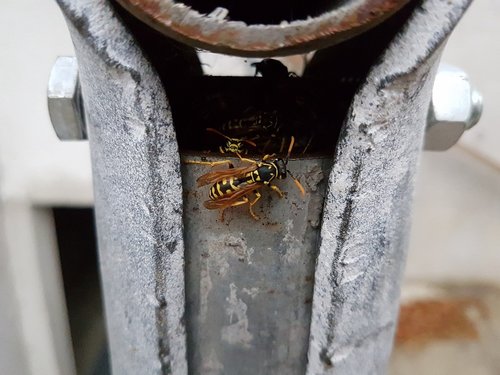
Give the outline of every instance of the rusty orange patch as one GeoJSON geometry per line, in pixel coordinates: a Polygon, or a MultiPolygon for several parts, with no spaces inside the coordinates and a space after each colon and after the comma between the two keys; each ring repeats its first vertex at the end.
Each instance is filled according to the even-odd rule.
{"type": "Polygon", "coordinates": [[[396,345],[405,345],[409,344],[424,345],[437,340],[476,340],[480,337],[474,321],[470,317],[469,311],[478,311],[480,318],[487,318],[487,307],[477,299],[467,298],[461,299],[439,300],[423,300],[412,302],[401,307],[398,326],[395,341],[396,345]]]}

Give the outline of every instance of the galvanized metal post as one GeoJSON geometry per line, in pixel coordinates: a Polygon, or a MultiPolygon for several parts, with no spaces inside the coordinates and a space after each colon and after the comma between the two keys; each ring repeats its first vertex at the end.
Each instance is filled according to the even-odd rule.
{"type": "Polygon", "coordinates": [[[185,374],[189,371],[194,374],[383,374],[391,349],[398,308],[399,285],[404,266],[413,181],[422,144],[433,79],[443,42],[468,5],[468,0],[449,2],[427,0],[417,6],[407,23],[377,63],[354,98],[334,159],[307,159],[291,161],[290,167],[307,181],[308,198],[302,200],[290,181],[281,186],[288,192],[286,199],[266,198],[262,208],[264,220],[257,224],[240,212],[230,213],[227,223],[215,222],[216,214],[200,207],[204,197],[194,185],[202,170],[200,166],[181,166],[170,109],[160,81],[107,0],[72,1],[58,0],[68,20],[77,53],[88,135],[92,151],[100,259],[113,369],[116,374],[185,374]]]}
{"type": "Polygon", "coordinates": [[[66,16],[77,54],[92,156],[99,254],[111,353],[112,369],[115,374],[187,374],[184,311],[184,256],[182,214],[182,191],[179,158],[171,114],[161,83],[107,1],[77,1],[61,0],[59,3],[66,16]]]}
{"type": "Polygon", "coordinates": [[[354,99],[346,122],[344,135],[339,143],[326,197],[315,279],[307,374],[384,374],[392,347],[392,342],[398,314],[400,284],[404,268],[409,230],[410,206],[417,164],[422,147],[433,80],[444,41],[468,5],[468,1],[443,2],[438,0],[427,0],[417,7],[407,24],[391,44],[370,73],[367,80],[354,99]]]}

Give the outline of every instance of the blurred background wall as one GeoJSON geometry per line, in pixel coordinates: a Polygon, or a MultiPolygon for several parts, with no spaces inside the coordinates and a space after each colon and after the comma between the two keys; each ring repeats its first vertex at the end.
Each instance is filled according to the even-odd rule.
{"type": "MultiPolygon", "coordinates": [[[[90,211],[54,211],[54,207],[86,208],[92,205],[91,177],[88,144],[84,142],[59,142],[47,117],[46,88],[49,73],[56,56],[74,54],[65,23],[54,0],[3,0],[0,16],[0,240],[0,374],[72,374],[77,367],[80,374],[105,373],[105,364],[98,367],[100,343],[104,340],[98,293],[97,277],[91,269],[95,259],[90,211]],[[65,233],[80,229],[87,230],[87,251],[80,241],[63,239],[61,227],[65,233]],[[88,263],[89,269],[82,280],[71,280],[88,263]],[[68,255],[76,253],[82,254],[82,260],[68,255]],[[76,365],[72,355],[74,346],[76,365]]],[[[500,282],[500,127],[496,122],[500,115],[500,86],[495,69],[500,65],[499,20],[500,3],[494,0],[475,1],[451,37],[442,60],[463,68],[484,96],[485,108],[481,122],[463,136],[458,145],[443,153],[423,153],[414,204],[413,226],[403,296],[403,306],[396,346],[390,370],[392,374],[500,374],[500,343],[500,292],[496,289],[500,282]]]]}

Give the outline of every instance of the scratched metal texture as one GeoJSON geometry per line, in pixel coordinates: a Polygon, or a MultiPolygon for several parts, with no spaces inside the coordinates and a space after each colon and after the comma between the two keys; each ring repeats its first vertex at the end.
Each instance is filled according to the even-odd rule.
{"type": "Polygon", "coordinates": [[[433,80],[444,41],[469,5],[469,0],[427,0],[418,6],[407,23],[372,69],[353,101],[336,152],[334,165],[329,180],[324,209],[315,277],[308,357],[307,375],[332,374],[352,375],[365,374],[384,374],[391,351],[398,311],[400,283],[404,269],[410,222],[410,207],[418,161],[421,152],[433,80]]]}
{"type": "Polygon", "coordinates": [[[299,375],[305,372],[316,250],[327,177],[331,168],[332,159],[303,159],[299,161],[290,161],[288,167],[303,184],[308,193],[303,198],[290,178],[275,182],[285,193],[283,200],[268,188],[262,188],[262,197],[254,209],[260,220],[256,221],[249,216],[247,206],[226,209],[224,223],[219,220],[218,212],[205,209],[202,204],[208,197],[209,186],[196,188],[196,178],[209,170],[206,166],[185,165],[183,169],[185,204],[185,220],[187,319],[190,374],[230,374],[251,375],[280,374],[299,375]]]}
{"type": "MultiPolygon", "coordinates": [[[[291,181],[283,181],[283,189],[289,193],[286,200],[266,195],[259,204],[262,220],[256,224],[241,207],[227,212],[226,224],[216,223],[217,213],[200,209],[203,189],[194,190],[194,176],[203,170],[198,165],[184,169],[186,228],[183,239],[181,169],[170,110],[158,78],[106,0],[58,0],[68,21],[78,58],[92,154],[100,259],[113,372],[117,374],[187,374],[188,356],[192,373],[235,374],[281,373],[334,374],[383,374],[391,351],[399,298],[399,284],[404,266],[413,184],[421,147],[433,77],[443,42],[468,5],[468,0],[427,0],[417,7],[409,22],[391,44],[356,95],[347,118],[329,178],[307,187],[310,194],[306,201],[300,200],[291,181]],[[184,241],[186,245],[188,308],[185,312],[184,241]],[[328,182],[321,225],[321,184],[328,182]],[[309,278],[317,253],[314,292],[309,278]],[[186,323],[188,327],[189,351],[186,355],[186,323]],[[311,320],[308,350],[307,343],[309,315],[311,320]]],[[[317,161],[289,162],[301,179],[317,161]]]]}
{"type": "Polygon", "coordinates": [[[107,1],[101,0],[72,1],[59,0],[59,4],[67,20],[77,55],[83,97],[85,102],[93,169],[96,221],[101,275],[103,287],[112,368],[113,374],[187,374],[186,345],[184,315],[184,258],[180,162],[170,109],[160,81],[125,28],[118,19],[107,1]]]}

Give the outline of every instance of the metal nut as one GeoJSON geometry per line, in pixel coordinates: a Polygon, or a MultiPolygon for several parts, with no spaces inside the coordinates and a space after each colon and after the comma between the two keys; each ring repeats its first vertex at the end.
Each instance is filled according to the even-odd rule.
{"type": "Polygon", "coordinates": [[[86,130],[83,114],[83,104],[80,91],[77,62],[75,57],[60,56],[57,59],[51,71],[48,84],[47,94],[49,115],[54,129],[59,139],[64,140],[82,140],[87,139],[86,130]]]}
{"type": "Polygon", "coordinates": [[[437,151],[447,150],[456,143],[464,132],[477,124],[481,116],[483,107],[481,94],[472,87],[469,79],[466,73],[460,69],[446,64],[441,64],[435,79],[429,111],[425,139],[425,149],[437,151]]]}

